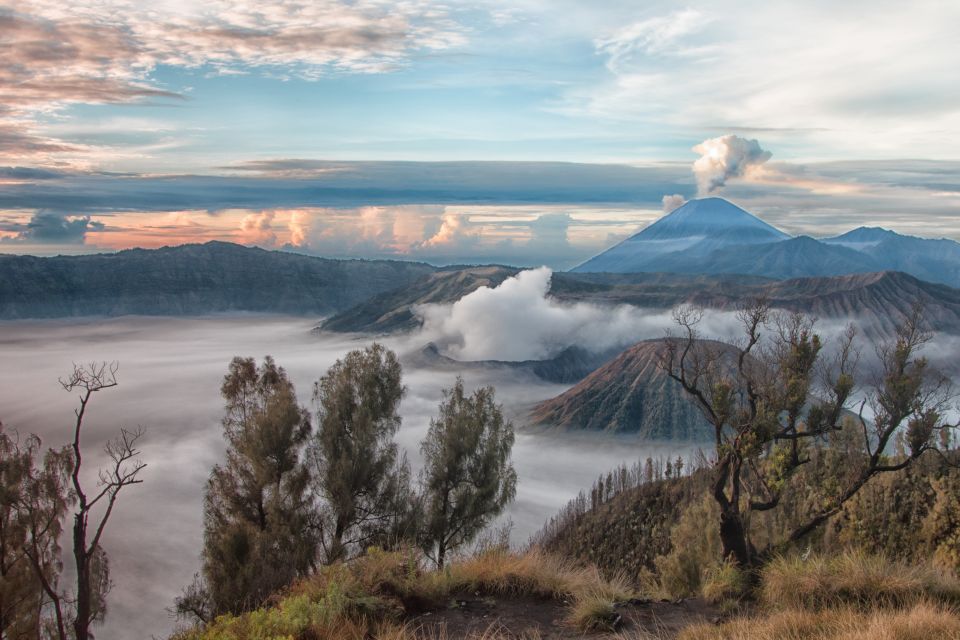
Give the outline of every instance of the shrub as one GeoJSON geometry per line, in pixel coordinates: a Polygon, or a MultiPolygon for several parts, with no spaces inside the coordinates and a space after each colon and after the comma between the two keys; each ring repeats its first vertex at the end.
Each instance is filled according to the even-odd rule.
{"type": "Polygon", "coordinates": [[[654,561],[659,589],[664,594],[671,598],[679,598],[700,594],[706,572],[716,570],[721,560],[721,550],[719,533],[716,527],[703,525],[717,521],[719,510],[713,497],[705,494],[700,499],[694,502],[684,510],[677,524],[671,529],[670,536],[672,548],[668,554],[657,557],[654,561]]]}

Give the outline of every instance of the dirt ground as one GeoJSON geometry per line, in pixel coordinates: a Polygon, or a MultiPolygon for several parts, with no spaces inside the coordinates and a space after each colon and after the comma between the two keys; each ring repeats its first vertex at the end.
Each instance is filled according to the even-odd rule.
{"type": "MultiPolygon", "coordinates": [[[[601,638],[612,635],[609,631],[582,632],[565,622],[570,610],[567,602],[528,597],[498,598],[462,593],[451,599],[448,607],[425,612],[412,618],[410,623],[424,639],[443,637],[452,640],[482,634],[487,631],[499,631],[503,636],[520,640],[564,640],[578,638],[601,638]]],[[[691,599],[677,602],[659,602],[639,600],[619,605],[616,612],[621,616],[615,632],[646,631],[660,638],[673,638],[684,627],[694,623],[716,621],[719,612],[702,600],[691,599]]]]}

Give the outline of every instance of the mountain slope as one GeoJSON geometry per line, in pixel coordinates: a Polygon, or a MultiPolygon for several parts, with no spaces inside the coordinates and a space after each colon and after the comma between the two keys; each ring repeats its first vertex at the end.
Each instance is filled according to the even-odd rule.
{"type": "Polygon", "coordinates": [[[715,274],[727,273],[762,276],[772,278],[792,278],[840,275],[880,271],[884,269],[883,264],[870,256],[846,247],[825,244],[807,236],[768,243],[722,247],[703,256],[698,260],[691,260],[688,254],[672,254],[663,257],[659,264],[663,270],[678,273],[700,273],[706,271],[715,274]]]}
{"type": "Polygon", "coordinates": [[[571,270],[573,272],[601,272],[620,273],[640,271],[670,271],[657,265],[659,257],[679,253],[689,258],[706,255],[715,250],[728,246],[771,242],[787,239],[788,235],[724,199],[713,197],[689,201],[669,214],[661,218],[637,234],[571,270]]]}
{"type": "Polygon", "coordinates": [[[898,234],[892,231],[879,228],[861,227],[839,236],[822,240],[826,244],[842,246],[856,250],[871,257],[886,268],[906,272],[924,280],[956,286],[960,283],[960,243],[947,239],[928,239],[898,234]]]}
{"type": "Polygon", "coordinates": [[[504,361],[495,360],[461,361],[443,355],[434,343],[430,343],[421,349],[404,355],[404,364],[417,367],[444,371],[457,372],[468,370],[507,370],[531,374],[544,381],[564,384],[577,382],[583,379],[614,355],[616,350],[600,353],[596,353],[576,346],[568,347],[552,358],[544,360],[504,361]]]}
{"type": "Polygon", "coordinates": [[[630,304],[655,309],[668,309],[682,303],[719,310],[733,310],[753,299],[766,298],[774,308],[806,313],[822,320],[855,321],[869,339],[889,338],[893,329],[918,304],[922,305],[929,329],[960,335],[960,290],[940,284],[925,282],[902,272],[882,272],[811,278],[801,278],[779,281],[748,277],[663,274],[555,274],[550,294],[560,300],[571,302],[594,302],[608,304],[630,304]]]}
{"type": "Polygon", "coordinates": [[[348,308],[379,293],[404,286],[434,271],[434,267],[423,263],[393,261],[333,260],[276,251],[269,251],[221,242],[211,242],[201,245],[185,245],[154,250],[136,249],[107,254],[39,258],[30,256],[0,256],[0,318],[38,318],[95,315],[184,315],[234,311],[304,314],[325,314],[348,308]]]}
{"type": "Polygon", "coordinates": [[[447,268],[424,276],[402,287],[375,296],[324,321],[320,328],[331,331],[381,333],[415,329],[419,323],[413,311],[417,305],[454,302],[481,287],[496,287],[507,278],[517,274],[520,269],[498,266],[481,266],[483,267],[447,268]]]}
{"type": "Polygon", "coordinates": [[[644,439],[703,441],[711,437],[708,424],[677,382],[669,378],[658,365],[659,353],[663,346],[662,339],[637,343],[592,373],[571,389],[560,395],[537,405],[530,416],[532,423],[572,429],[634,434],[644,439]]]}

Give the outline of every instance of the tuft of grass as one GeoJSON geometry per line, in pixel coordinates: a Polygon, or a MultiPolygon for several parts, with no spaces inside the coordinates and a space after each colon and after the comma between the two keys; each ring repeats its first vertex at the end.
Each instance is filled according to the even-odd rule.
{"type": "Polygon", "coordinates": [[[793,608],[817,610],[833,607],[850,606],[865,609],[877,607],[907,606],[926,600],[960,605],[960,581],[942,571],[930,566],[913,565],[855,551],[851,551],[829,557],[814,555],[804,559],[797,557],[782,557],[774,559],[763,570],[761,576],[761,599],[766,605],[777,608],[793,608]]]}
{"type": "Polygon", "coordinates": [[[612,631],[616,629],[620,618],[615,609],[615,603],[602,594],[589,593],[582,595],[574,601],[568,620],[570,624],[583,631],[612,631]]]}
{"type": "Polygon", "coordinates": [[[702,588],[702,595],[709,603],[716,604],[729,605],[738,601],[745,595],[748,589],[748,580],[746,574],[730,562],[725,562],[713,569],[707,571],[702,588]]]}
{"type": "Polygon", "coordinates": [[[919,603],[907,609],[863,611],[853,608],[807,611],[795,609],[774,612],[768,616],[736,618],[721,625],[698,624],[685,629],[678,635],[678,640],[928,640],[960,640],[960,617],[952,609],[929,603],[919,603]]]}

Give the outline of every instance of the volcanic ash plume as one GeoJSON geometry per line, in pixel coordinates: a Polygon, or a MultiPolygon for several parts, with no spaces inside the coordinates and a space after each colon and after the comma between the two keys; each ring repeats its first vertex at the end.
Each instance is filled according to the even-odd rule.
{"type": "Polygon", "coordinates": [[[698,191],[701,196],[706,195],[725,185],[728,179],[746,176],[753,170],[769,160],[772,154],[761,148],[756,139],[746,139],[732,134],[706,140],[692,148],[702,156],[693,163],[693,170],[698,183],[698,191]]]}

